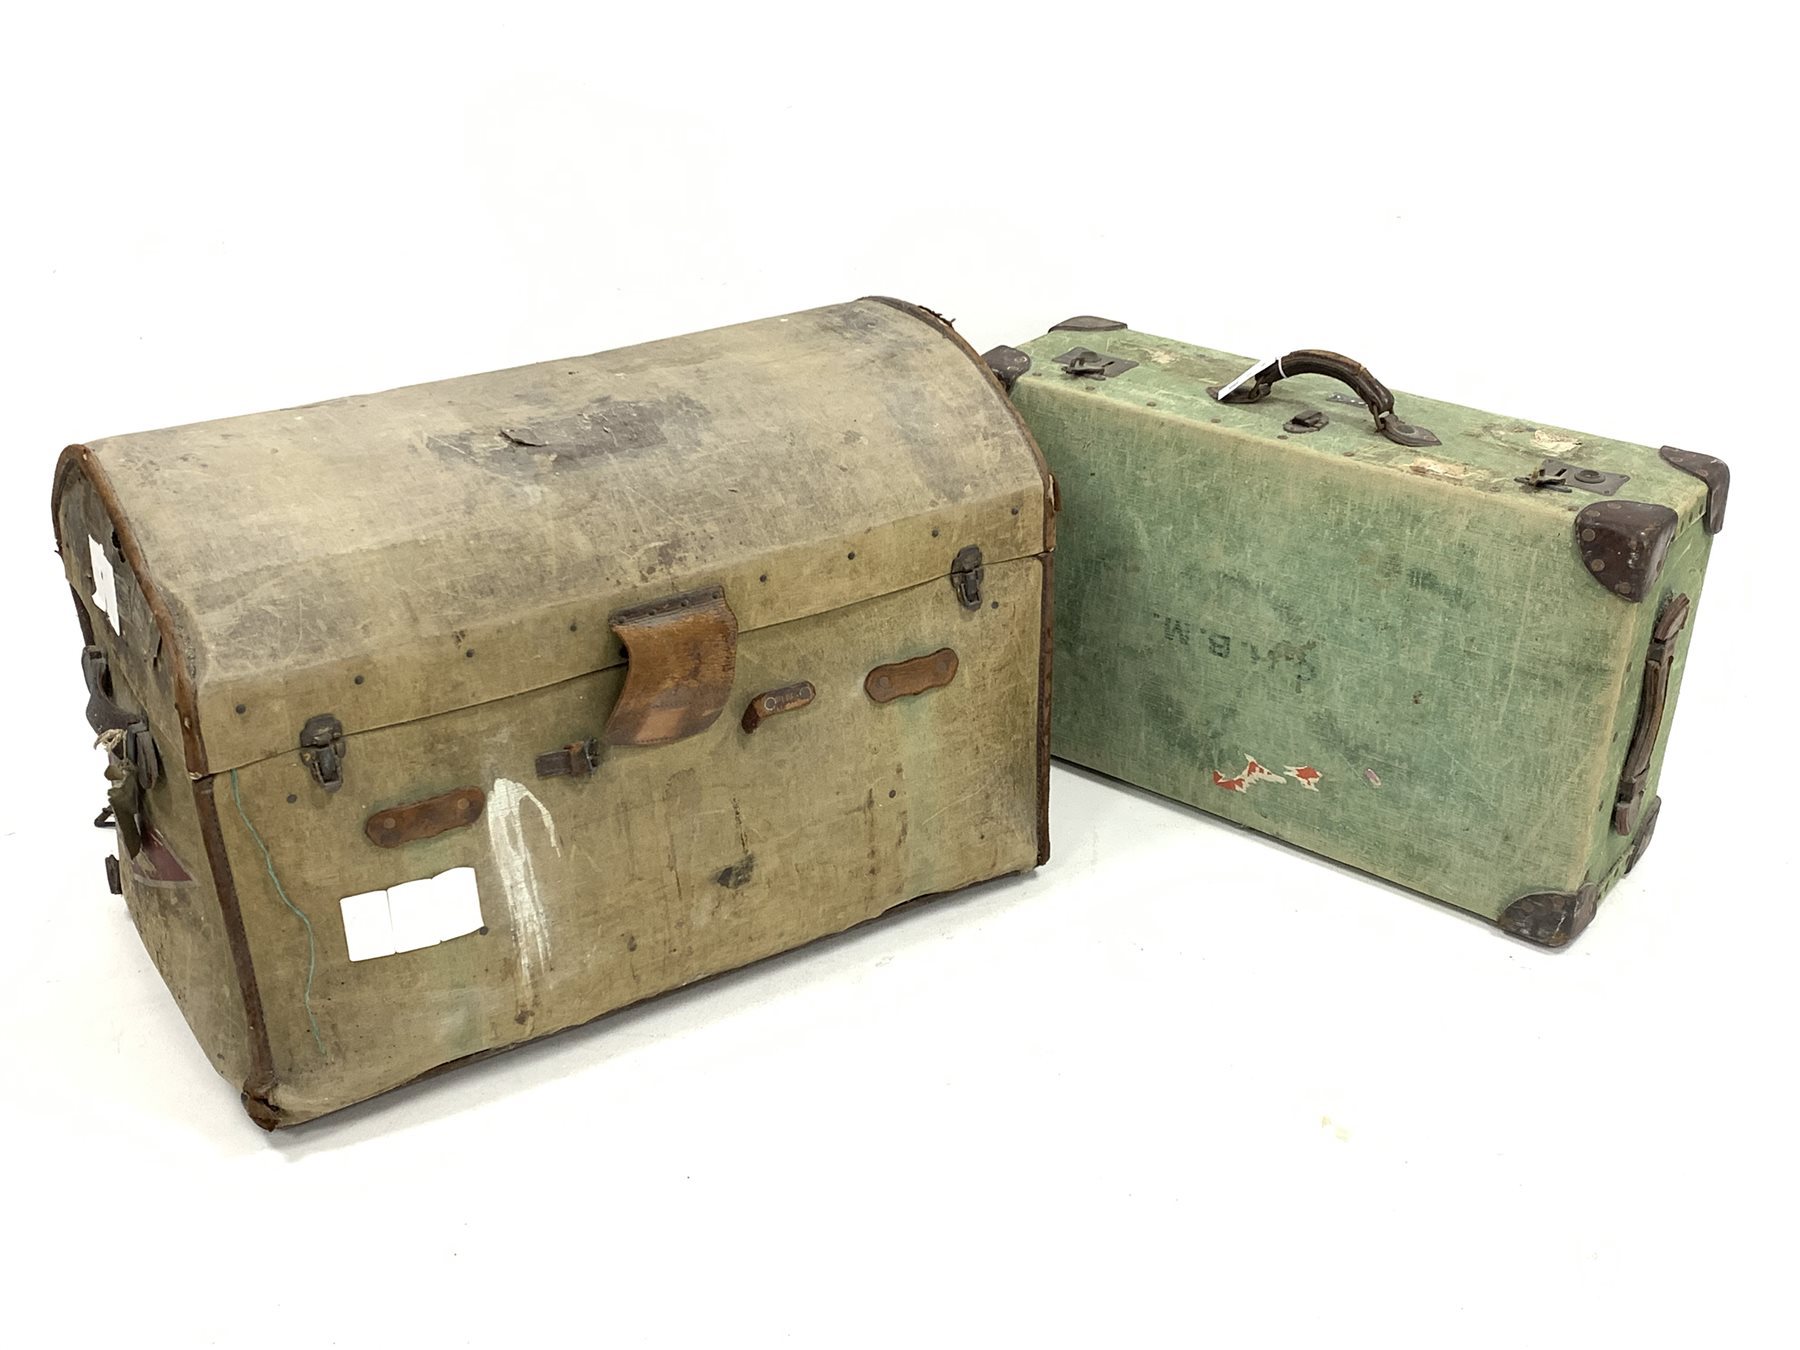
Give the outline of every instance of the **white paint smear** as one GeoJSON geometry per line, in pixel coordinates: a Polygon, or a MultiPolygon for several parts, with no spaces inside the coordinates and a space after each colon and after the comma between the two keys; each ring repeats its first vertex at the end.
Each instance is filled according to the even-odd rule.
{"type": "Polygon", "coordinates": [[[483,926],[476,874],[472,867],[458,867],[429,878],[400,883],[386,890],[363,893],[340,900],[349,958],[353,962],[419,949],[473,933],[483,926]]]}
{"type": "Polygon", "coordinates": [[[119,622],[119,611],[114,570],[101,545],[90,536],[90,558],[95,587],[93,602],[105,613],[116,633],[120,631],[119,622]]]}
{"type": "Polygon", "coordinates": [[[524,806],[532,806],[553,850],[560,857],[561,847],[554,823],[547,808],[522,783],[497,778],[488,797],[485,815],[495,870],[500,877],[516,941],[519,978],[527,999],[531,996],[538,973],[549,965],[550,949],[548,927],[537,875],[526,837],[524,806]]]}

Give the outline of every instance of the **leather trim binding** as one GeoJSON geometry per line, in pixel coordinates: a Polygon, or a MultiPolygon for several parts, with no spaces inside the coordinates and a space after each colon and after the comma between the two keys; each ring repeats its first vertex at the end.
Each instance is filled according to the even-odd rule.
{"type": "Polygon", "coordinates": [[[1665,445],[1659,449],[1659,456],[1674,468],[1697,477],[1705,484],[1707,491],[1703,520],[1704,529],[1710,536],[1722,531],[1730,484],[1730,469],[1725,462],[1713,456],[1665,445]]]}
{"type": "Polygon", "coordinates": [[[222,830],[214,794],[215,778],[195,779],[193,789],[201,833],[245,1011],[246,1028],[250,1043],[251,1065],[242,1092],[246,1110],[261,1128],[274,1129],[272,1095],[275,1083],[272,1047],[222,830]]]}
{"type": "Polygon", "coordinates": [[[1049,797],[1052,662],[1053,656],[1053,572],[1051,555],[1047,553],[1042,558],[1042,611],[1045,616],[1041,631],[1038,721],[1038,820],[1039,840],[1038,865],[1043,865],[1050,858],[1049,797]]]}
{"type": "Polygon", "coordinates": [[[1090,315],[1078,315],[1064,320],[1052,326],[1048,331],[1100,332],[1122,330],[1128,327],[1128,323],[1090,315]]]}

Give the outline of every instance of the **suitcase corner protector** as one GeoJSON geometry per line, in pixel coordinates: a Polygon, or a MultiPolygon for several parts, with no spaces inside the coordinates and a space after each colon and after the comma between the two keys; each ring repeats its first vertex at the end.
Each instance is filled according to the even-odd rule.
{"type": "Polygon", "coordinates": [[[1513,901],[1497,918],[1496,923],[1505,932],[1543,947],[1562,948],[1572,942],[1592,922],[1599,900],[1599,887],[1588,881],[1575,892],[1538,892],[1525,895],[1513,901]]]}
{"type": "Polygon", "coordinates": [[[1659,504],[1614,498],[1584,506],[1574,518],[1575,543],[1584,568],[1596,584],[1627,602],[1638,604],[1651,591],[1679,528],[1679,516],[1672,508],[1659,504]]]}
{"type": "Polygon", "coordinates": [[[1707,489],[1702,519],[1704,528],[1709,535],[1719,533],[1723,527],[1731,476],[1729,466],[1722,460],[1707,454],[1665,445],[1659,449],[1659,456],[1674,468],[1699,478],[1707,489]]]}

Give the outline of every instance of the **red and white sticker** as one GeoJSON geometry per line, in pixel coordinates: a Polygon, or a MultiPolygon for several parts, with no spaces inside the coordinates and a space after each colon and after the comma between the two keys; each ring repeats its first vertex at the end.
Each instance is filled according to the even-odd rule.
{"type": "Polygon", "coordinates": [[[1224,790],[1245,793],[1255,784],[1262,782],[1281,784],[1291,778],[1308,791],[1316,791],[1323,776],[1316,768],[1308,765],[1286,767],[1285,775],[1266,768],[1253,756],[1246,754],[1244,770],[1232,776],[1218,770],[1212,770],[1212,781],[1215,786],[1224,790]]]}

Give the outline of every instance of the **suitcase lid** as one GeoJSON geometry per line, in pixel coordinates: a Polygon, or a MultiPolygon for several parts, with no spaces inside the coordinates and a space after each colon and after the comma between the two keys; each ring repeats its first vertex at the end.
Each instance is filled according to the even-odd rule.
{"type": "MultiPolygon", "coordinates": [[[[97,441],[67,452],[57,480],[59,542],[65,528],[62,495],[80,467],[139,556],[186,670],[194,725],[186,729],[189,773],[217,772],[295,750],[308,722],[327,714],[349,735],[501,698],[625,662],[613,618],[718,587],[738,632],[784,623],[920,584],[946,584],[961,551],[974,546],[989,565],[1046,551],[1052,526],[1049,476],[1035,445],[986,367],[938,315],[897,301],[871,298],[614,351],[265,413],[97,441]]],[[[72,537],[62,550],[79,593],[87,546],[72,537]]]]}
{"type": "Polygon", "coordinates": [[[1050,390],[1092,396],[1097,410],[1118,404],[1207,426],[1222,438],[1248,438],[1304,455],[1320,454],[1415,477],[1453,490],[1491,493],[1520,508],[1558,519],[1576,516],[1587,506],[1609,501],[1658,503],[1674,511],[1682,528],[1698,523],[1712,533],[1721,528],[1729,474],[1721,460],[1671,447],[1653,448],[1386,389],[1356,362],[1329,352],[1295,352],[1284,359],[1315,358],[1281,370],[1275,357],[1263,362],[1136,331],[1121,321],[1080,315],[1013,349],[1012,388],[1022,402],[1050,390]],[[1387,396],[1395,418],[1386,434],[1367,399],[1387,396]]]}

